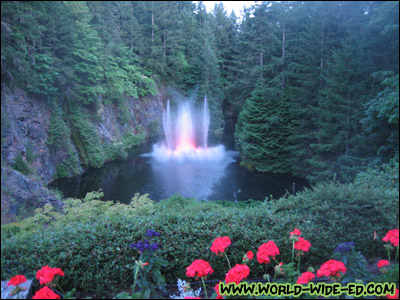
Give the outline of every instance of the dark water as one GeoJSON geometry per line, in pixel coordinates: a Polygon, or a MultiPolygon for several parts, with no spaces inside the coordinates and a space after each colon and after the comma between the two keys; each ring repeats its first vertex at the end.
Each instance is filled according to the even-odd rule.
{"type": "Polygon", "coordinates": [[[152,151],[152,144],[148,143],[130,155],[128,159],[109,163],[98,169],[91,169],[82,175],[67,179],[56,180],[50,184],[50,188],[56,188],[64,193],[64,197],[83,198],[87,192],[102,189],[106,200],[116,200],[128,204],[135,193],[148,193],[151,199],[157,201],[167,198],[177,193],[185,197],[191,197],[201,200],[226,200],[230,201],[263,200],[271,195],[277,198],[288,192],[293,193],[293,183],[295,183],[295,190],[299,191],[308,184],[306,180],[287,175],[277,174],[263,174],[252,172],[240,167],[238,153],[234,151],[226,151],[226,156],[222,160],[201,162],[188,161],[178,162],[159,162],[145,154],[152,151]]]}

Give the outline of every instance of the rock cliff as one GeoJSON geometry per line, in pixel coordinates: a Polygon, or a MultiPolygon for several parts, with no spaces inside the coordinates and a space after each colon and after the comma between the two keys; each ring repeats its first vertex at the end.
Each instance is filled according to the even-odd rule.
{"type": "MultiPolygon", "coordinates": [[[[50,191],[46,186],[59,175],[59,166],[68,165],[70,161],[76,162],[71,170],[67,169],[66,176],[70,176],[82,173],[90,166],[85,163],[85,154],[81,144],[82,135],[76,134],[66,115],[62,112],[61,122],[66,128],[67,134],[62,137],[67,143],[68,147],[53,147],[49,139],[53,111],[47,100],[30,97],[19,89],[12,90],[3,84],[1,94],[1,199],[2,223],[13,221],[17,215],[23,216],[47,203],[57,206],[62,206],[54,192],[50,191]]],[[[103,151],[101,165],[114,158],[106,153],[111,146],[122,145],[126,137],[134,137],[139,134],[147,137],[159,134],[161,129],[164,94],[160,88],[155,96],[150,95],[139,99],[126,98],[124,104],[124,120],[121,116],[121,109],[112,103],[101,105],[96,113],[86,112],[94,118],[87,120],[100,142],[100,151],[103,151]]],[[[124,148],[113,147],[114,151],[126,150],[126,142],[124,148]]]]}

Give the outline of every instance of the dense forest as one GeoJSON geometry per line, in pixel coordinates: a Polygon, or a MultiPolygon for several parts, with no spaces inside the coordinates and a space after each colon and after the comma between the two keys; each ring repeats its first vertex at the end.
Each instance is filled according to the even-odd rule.
{"type": "MultiPolygon", "coordinates": [[[[100,167],[105,161],[118,157],[118,148],[100,142],[93,129],[96,115],[103,105],[112,103],[118,110],[121,123],[128,122],[126,99],[130,97],[139,102],[144,95],[156,94],[159,87],[171,87],[186,95],[195,91],[200,102],[206,93],[210,103],[212,136],[219,138],[228,122],[235,123],[235,143],[242,157],[242,165],[260,172],[291,173],[316,181],[333,178],[349,181],[362,169],[386,162],[398,155],[399,147],[399,50],[399,2],[261,2],[245,9],[241,20],[233,13],[228,16],[221,2],[208,14],[203,3],[171,1],[125,2],[2,2],[2,36],[1,65],[2,87],[19,88],[36,99],[44,99],[51,108],[51,121],[47,143],[54,149],[70,149],[72,142],[79,151],[80,161],[70,153],[66,164],[59,166],[58,176],[68,176],[78,172],[79,164],[88,167],[100,167]]],[[[126,145],[134,144],[135,136],[126,135],[126,145]]],[[[6,118],[2,112],[2,129],[6,118]]]]}

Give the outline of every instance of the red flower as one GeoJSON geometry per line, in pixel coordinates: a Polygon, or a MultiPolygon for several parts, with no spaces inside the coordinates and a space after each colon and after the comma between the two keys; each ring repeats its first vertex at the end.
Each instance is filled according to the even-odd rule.
{"type": "Polygon", "coordinates": [[[250,272],[249,266],[245,265],[236,264],[226,275],[226,276],[225,280],[227,284],[233,282],[234,282],[237,284],[239,284],[241,280],[242,280],[248,276],[250,272]]]}
{"type": "Polygon", "coordinates": [[[290,232],[290,236],[296,235],[299,236],[301,235],[301,231],[299,229],[295,228],[294,227],[294,231],[290,232]]]}
{"type": "Polygon", "coordinates": [[[214,240],[211,247],[211,251],[218,255],[219,252],[223,253],[227,247],[231,244],[231,241],[229,237],[227,236],[223,237],[219,237],[214,240]]]}
{"type": "Polygon", "coordinates": [[[294,245],[294,249],[299,250],[306,252],[308,252],[308,251],[311,246],[311,245],[308,241],[301,237],[299,237],[298,241],[296,241],[294,245]]]}
{"type": "Polygon", "coordinates": [[[273,256],[279,255],[279,249],[273,241],[268,241],[268,242],[261,245],[258,250],[257,255],[257,259],[259,263],[266,263],[266,264],[270,262],[270,256],[275,257],[273,256]]]}
{"type": "Polygon", "coordinates": [[[23,283],[27,281],[26,277],[23,275],[16,275],[15,277],[11,278],[9,282],[8,281],[7,286],[13,285],[16,286],[23,283]]]}
{"type": "Polygon", "coordinates": [[[208,262],[200,259],[193,261],[191,265],[185,269],[187,269],[186,275],[189,277],[205,277],[210,274],[214,272],[208,262]]]}
{"type": "Polygon", "coordinates": [[[389,242],[391,243],[396,247],[398,247],[399,243],[399,229],[391,229],[393,230],[389,230],[385,236],[385,237],[381,240],[385,242],[389,242]]]}
{"type": "Polygon", "coordinates": [[[150,263],[147,262],[145,263],[143,263],[142,266],[146,266],[150,263]]]}
{"type": "Polygon", "coordinates": [[[246,257],[250,260],[253,259],[254,255],[252,251],[248,251],[246,255],[248,256],[246,257]]]}
{"type": "Polygon", "coordinates": [[[340,276],[340,272],[344,274],[346,271],[347,270],[345,266],[342,262],[334,260],[327,260],[329,261],[325,262],[317,272],[317,276],[319,277],[326,276],[340,276]]]}
{"type": "Polygon", "coordinates": [[[279,273],[283,275],[284,275],[284,272],[282,266],[283,266],[283,262],[280,262],[279,264],[274,267],[274,271],[277,273],[279,273]]]}
{"type": "Polygon", "coordinates": [[[44,286],[44,287],[37,291],[33,297],[31,298],[34,299],[60,299],[60,296],[55,293],[49,288],[46,286],[44,286]]]}
{"type": "Polygon", "coordinates": [[[64,272],[59,268],[52,268],[46,265],[39,270],[37,272],[36,277],[41,285],[44,284],[48,283],[52,281],[55,275],[57,275],[64,276],[64,272]]]}
{"type": "Polygon", "coordinates": [[[308,271],[303,273],[302,272],[301,276],[299,276],[296,283],[299,284],[308,284],[314,277],[315,279],[315,275],[311,272],[308,271]]]}
{"type": "Polygon", "coordinates": [[[219,291],[219,284],[223,281],[221,281],[215,285],[215,290],[217,294],[217,295],[216,299],[223,299],[223,298],[219,291]]]}
{"type": "Polygon", "coordinates": [[[378,268],[383,268],[381,267],[386,266],[390,264],[388,260],[379,260],[377,264],[378,268]]]}
{"type": "Polygon", "coordinates": [[[399,291],[396,287],[395,295],[391,296],[389,293],[386,297],[389,299],[399,299],[399,291]]]}

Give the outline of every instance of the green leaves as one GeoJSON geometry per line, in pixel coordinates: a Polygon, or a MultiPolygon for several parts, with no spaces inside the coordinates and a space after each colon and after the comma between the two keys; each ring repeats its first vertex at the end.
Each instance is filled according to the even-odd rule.
{"type": "MultiPolygon", "coordinates": [[[[250,250],[255,253],[260,245],[272,239],[281,250],[277,260],[287,265],[291,260],[292,243],[289,239],[289,233],[295,227],[300,229],[311,243],[311,249],[301,258],[302,273],[310,266],[316,269],[329,258],[338,244],[343,242],[354,241],[358,250],[368,257],[384,257],[386,253],[382,242],[365,238],[375,230],[381,237],[390,229],[396,227],[399,218],[398,203],[398,166],[388,166],[383,170],[376,170],[362,174],[353,184],[340,184],[333,182],[317,185],[311,190],[306,190],[296,195],[245,206],[232,203],[228,205],[216,202],[201,202],[191,199],[185,199],[177,195],[157,203],[151,203],[146,195],[135,195],[133,206],[101,200],[102,192],[88,193],[84,200],[70,199],[65,200],[64,213],[57,213],[48,206],[37,211],[34,217],[26,219],[17,225],[2,226],[1,274],[4,279],[20,272],[29,276],[44,264],[62,268],[66,274],[62,279],[62,286],[68,289],[76,288],[99,293],[118,292],[132,285],[132,263],[139,258],[139,254],[128,247],[131,243],[146,239],[146,229],[153,229],[161,234],[157,241],[160,247],[155,256],[143,256],[141,261],[150,263],[143,271],[142,291],[148,293],[145,287],[156,286],[161,290],[164,280],[171,284],[178,278],[185,278],[186,267],[195,259],[208,259],[214,271],[209,280],[224,278],[227,271],[225,260],[209,251],[212,241],[219,236],[229,236],[232,242],[228,254],[232,265],[242,262],[242,256],[250,250]]],[[[261,278],[266,271],[273,275],[271,268],[259,267],[256,262],[250,261],[252,278],[261,278]]],[[[346,258],[356,273],[363,268],[361,257],[356,252],[354,257],[346,258]]]]}
{"type": "Polygon", "coordinates": [[[264,172],[286,173],[290,172],[290,167],[288,163],[288,153],[287,149],[290,127],[287,103],[287,99],[275,95],[266,87],[266,83],[260,80],[252,94],[252,97],[247,100],[239,116],[235,134],[236,145],[242,155],[246,160],[243,165],[253,165],[257,171],[264,172]]]}

